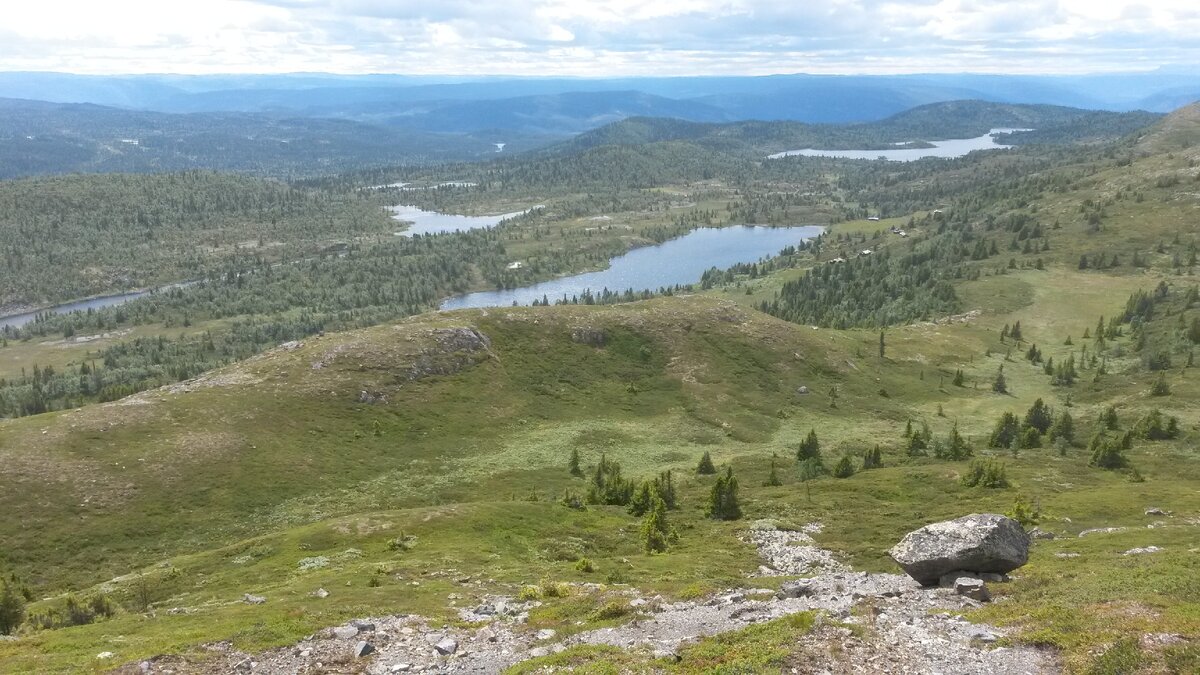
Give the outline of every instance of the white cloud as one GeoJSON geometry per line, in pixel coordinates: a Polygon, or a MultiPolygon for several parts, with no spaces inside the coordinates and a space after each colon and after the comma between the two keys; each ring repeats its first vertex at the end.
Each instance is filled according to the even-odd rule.
{"type": "Polygon", "coordinates": [[[1200,12],[1191,0],[827,0],[817,3],[770,0],[509,0],[503,3],[466,0],[115,0],[45,1],[6,6],[0,37],[0,69],[88,72],[274,72],[307,71],[552,75],[687,74],[758,74],[776,72],[939,72],[971,70],[1003,72],[1075,72],[1125,69],[1134,64],[1192,64],[1200,62],[1200,12]]]}

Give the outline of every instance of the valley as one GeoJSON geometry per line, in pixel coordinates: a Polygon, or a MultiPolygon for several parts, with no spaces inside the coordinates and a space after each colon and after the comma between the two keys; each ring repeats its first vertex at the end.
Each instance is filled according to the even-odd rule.
{"type": "Polygon", "coordinates": [[[0,185],[5,268],[3,303],[35,306],[189,279],[200,282],[126,303],[2,328],[0,378],[0,511],[0,572],[27,591],[27,628],[0,643],[0,662],[11,672],[137,672],[222,672],[249,661],[314,672],[387,672],[402,662],[434,672],[485,672],[772,672],[809,666],[842,672],[900,659],[915,671],[1188,672],[1200,665],[1200,443],[1200,396],[1192,355],[1200,337],[1196,274],[1200,168],[1195,106],[1160,117],[976,104],[922,108],[878,124],[696,123],[634,117],[532,152],[472,163],[369,168],[297,181],[208,172],[27,177],[0,185]],[[981,602],[901,577],[887,551],[908,532],[928,523],[980,512],[1007,513],[1038,530],[1028,561],[981,602]],[[1006,125],[1038,130],[1011,148],[900,163],[800,156],[766,160],[767,150],[967,137],[1006,125]],[[659,550],[621,486],[661,493],[669,470],[671,501],[659,550]],[[413,209],[482,219],[483,228],[397,236],[413,209]],[[740,518],[713,517],[712,497],[735,476],[740,518]],[[344,639],[330,631],[358,618],[375,625],[344,639]],[[462,647],[440,655],[424,638],[450,636],[462,647]],[[788,596],[785,587],[809,579],[812,596],[788,596]],[[503,601],[513,613],[473,611],[503,601]],[[922,639],[952,650],[944,662],[922,639]],[[354,656],[359,639],[379,653],[354,656]],[[988,469],[992,485],[969,479],[988,469]]]}

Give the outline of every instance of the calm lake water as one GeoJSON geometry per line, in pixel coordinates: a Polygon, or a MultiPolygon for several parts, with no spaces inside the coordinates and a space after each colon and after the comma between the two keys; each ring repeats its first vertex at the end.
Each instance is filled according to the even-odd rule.
{"type": "Polygon", "coordinates": [[[949,158],[960,157],[975,150],[1006,149],[1013,147],[997,143],[993,135],[1017,131],[1027,131],[1027,129],[998,128],[990,130],[987,134],[974,138],[931,141],[933,148],[908,148],[892,150],[825,150],[805,149],[788,151],[769,155],[768,158],[773,159],[799,155],[803,156],[874,160],[882,158],[891,161],[909,162],[928,157],[949,158]]]}
{"type": "Polygon", "coordinates": [[[407,236],[466,231],[493,227],[503,220],[524,214],[525,211],[489,216],[468,216],[426,211],[413,206],[401,205],[391,207],[395,220],[412,222],[407,230],[396,232],[396,236],[407,236]]]}
{"type": "Polygon", "coordinates": [[[519,305],[529,305],[546,297],[552,302],[565,296],[578,296],[587,291],[598,293],[605,289],[621,292],[631,288],[637,291],[698,282],[705,271],[713,267],[724,269],[739,263],[755,262],[764,257],[775,255],[782,249],[819,235],[823,229],[816,226],[778,227],[735,226],[723,228],[702,228],[659,245],[638,248],[610,260],[610,267],[606,270],[565,277],[511,290],[477,292],[448,299],[441,304],[442,310],[519,305]]]}
{"type": "Polygon", "coordinates": [[[195,282],[185,282],[178,284],[174,284],[157,289],[144,291],[137,291],[93,298],[64,304],[27,313],[13,315],[0,318],[0,330],[9,326],[16,328],[32,322],[38,315],[48,313],[60,314],[121,305],[155,292],[188,286],[195,282]]]}

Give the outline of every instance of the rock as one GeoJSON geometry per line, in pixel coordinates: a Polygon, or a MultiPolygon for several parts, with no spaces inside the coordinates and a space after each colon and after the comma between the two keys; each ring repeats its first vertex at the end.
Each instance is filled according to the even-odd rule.
{"type": "Polygon", "coordinates": [[[556,635],[556,631],[551,629],[542,629],[536,632],[535,638],[538,640],[547,640],[551,639],[556,635]]]}
{"type": "Polygon", "coordinates": [[[233,666],[233,670],[239,672],[247,672],[253,670],[256,665],[251,658],[246,658],[233,666]]]}
{"type": "Polygon", "coordinates": [[[329,596],[329,592],[323,588],[319,588],[311,594],[316,598],[323,599],[329,596]]]}
{"type": "Polygon", "coordinates": [[[801,386],[797,388],[796,393],[799,395],[805,395],[809,394],[809,388],[806,386],[801,386]]]}
{"type": "Polygon", "coordinates": [[[528,653],[531,658],[538,658],[547,656],[551,653],[549,650],[543,647],[536,647],[538,648],[531,649],[528,653]]]}
{"type": "Polygon", "coordinates": [[[256,605],[265,603],[267,599],[263,596],[259,596],[246,593],[243,597],[243,601],[248,604],[252,604],[256,605]]]}
{"type": "Polygon", "coordinates": [[[355,658],[361,658],[375,652],[374,646],[368,642],[364,641],[359,641],[354,648],[354,654],[355,658]]]}
{"type": "Polygon", "coordinates": [[[437,652],[442,655],[450,655],[455,653],[458,648],[458,643],[454,638],[448,637],[444,637],[435,643],[434,647],[437,652]]]}
{"type": "Polygon", "coordinates": [[[1006,573],[1025,564],[1028,559],[1030,540],[1020,525],[1014,520],[998,514],[974,514],[957,519],[931,524],[909,533],[889,552],[892,558],[913,578],[924,585],[936,584],[942,575],[955,571],[1006,573]]]}
{"type": "Polygon", "coordinates": [[[576,343],[600,348],[605,346],[607,342],[607,334],[604,330],[590,327],[581,327],[572,329],[572,341],[576,343]]]}
{"type": "Polygon", "coordinates": [[[674,663],[678,663],[683,659],[673,650],[665,648],[659,648],[652,651],[652,656],[654,659],[667,660],[674,663]]]}
{"type": "Polygon", "coordinates": [[[332,632],[335,638],[343,640],[348,640],[357,636],[359,632],[358,628],[350,625],[346,625],[344,626],[339,626],[332,629],[332,632]]]}
{"type": "Polygon", "coordinates": [[[979,578],[988,583],[1000,583],[1008,581],[1006,575],[988,572],[979,574],[979,578]]]}
{"type": "Polygon", "coordinates": [[[100,660],[105,660],[114,658],[115,654],[110,651],[105,651],[97,654],[96,658],[100,660]]]}
{"type": "Polygon", "coordinates": [[[956,594],[982,602],[986,602],[990,601],[991,597],[986,585],[982,579],[967,577],[959,577],[954,583],[953,588],[956,594]]]}
{"type": "Polygon", "coordinates": [[[395,673],[408,672],[412,669],[412,665],[408,663],[399,663],[391,666],[389,672],[395,673]]]}
{"type": "Polygon", "coordinates": [[[1150,554],[1156,553],[1162,550],[1160,547],[1152,545],[1147,547],[1142,547],[1130,549],[1124,552],[1123,555],[1127,556],[1131,555],[1150,554]]]}
{"type": "Polygon", "coordinates": [[[811,582],[807,580],[800,580],[796,581],[791,581],[783,583],[777,595],[779,599],[807,597],[813,593],[813,588],[811,582]]]}
{"type": "Polygon", "coordinates": [[[1122,527],[1104,527],[1102,528],[1096,528],[1086,529],[1080,532],[1078,536],[1081,538],[1093,534],[1104,534],[1122,532],[1128,528],[1122,527]]]}
{"type": "Polygon", "coordinates": [[[1059,558],[1078,558],[1082,554],[1071,552],[1056,552],[1054,555],[1059,558]]]}
{"type": "Polygon", "coordinates": [[[1028,532],[1029,538],[1036,540],[1054,540],[1056,535],[1052,532],[1046,531],[1036,527],[1028,532]]]}
{"type": "Polygon", "coordinates": [[[973,573],[960,570],[945,574],[940,577],[938,581],[939,587],[953,589],[960,578],[980,580],[980,576],[973,573]]]}
{"type": "Polygon", "coordinates": [[[1144,512],[1146,516],[1169,516],[1170,512],[1162,510],[1161,508],[1155,507],[1148,507],[1144,512]]]}
{"type": "Polygon", "coordinates": [[[984,643],[989,644],[996,642],[999,638],[999,636],[992,632],[982,627],[975,627],[970,630],[968,634],[972,640],[977,640],[984,643]]]}
{"type": "Polygon", "coordinates": [[[349,622],[349,625],[354,627],[360,632],[374,632],[376,629],[376,625],[372,622],[357,619],[349,622]]]}

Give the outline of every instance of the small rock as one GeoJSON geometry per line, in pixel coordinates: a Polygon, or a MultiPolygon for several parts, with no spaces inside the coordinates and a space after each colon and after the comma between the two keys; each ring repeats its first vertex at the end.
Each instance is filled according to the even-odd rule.
{"type": "Polygon", "coordinates": [[[547,656],[551,653],[549,650],[543,647],[538,647],[530,650],[528,655],[532,658],[538,658],[547,656]]]}
{"type": "Polygon", "coordinates": [[[955,588],[959,579],[968,579],[979,580],[980,576],[973,573],[959,570],[942,575],[938,582],[939,587],[944,588],[955,588]]]}
{"type": "Polygon", "coordinates": [[[999,636],[990,631],[980,627],[976,627],[971,629],[968,634],[971,639],[990,644],[996,642],[999,638],[999,636]]]}
{"type": "Polygon", "coordinates": [[[391,666],[389,670],[390,672],[395,673],[408,672],[412,669],[412,665],[408,663],[399,663],[391,666]]]}
{"type": "Polygon", "coordinates": [[[953,588],[955,593],[982,602],[986,602],[990,601],[990,593],[982,580],[977,578],[961,577],[955,581],[953,588]]]}
{"type": "Polygon", "coordinates": [[[1006,575],[988,572],[984,572],[979,575],[979,578],[988,583],[999,583],[1006,582],[1008,579],[1006,575]]]}
{"type": "Polygon", "coordinates": [[[350,625],[356,628],[360,632],[374,632],[376,629],[376,625],[372,622],[364,620],[350,620],[350,625]]]}
{"type": "Polygon", "coordinates": [[[442,655],[450,655],[455,653],[458,648],[458,642],[454,639],[450,637],[445,637],[434,644],[434,647],[437,652],[442,655]]]}
{"type": "Polygon", "coordinates": [[[1058,552],[1053,555],[1059,558],[1078,558],[1082,554],[1071,552],[1058,552]]]}
{"type": "Polygon", "coordinates": [[[323,588],[319,588],[311,594],[316,598],[323,599],[329,596],[329,592],[323,588]]]}
{"type": "Polygon", "coordinates": [[[265,603],[267,599],[263,596],[259,596],[246,593],[243,597],[243,601],[248,604],[252,604],[256,605],[265,603]]]}
{"type": "Polygon", "coordinates": [[[1038,540],[1054,540],[1056,535],[1052,532],[1040,529],[1042,528],[1035,527],[1027,533],[1031,539],[1038,540]]]}
{"type": "Polygon", "coordinates": [[[791,581],[783,583],[777,595],[778,599],[807,597],[813,593],[813,588],[811,582],[806,580],[800,580],[796,581],[791,581]]]}
{"type": "Polygon", "coordinates": [[[247,658],[234,665],[233,670],[240,672],[247,672],[252,670],[256,665],[251,658],[247,658]]]}
{"type": "Polygon", "coordinates": [[[658,648],[653,651],[652,656],[656,659],[664,659],[676,663],[681,662],[681,658],[675,651],[664,648],[658,648]]]}
{"type": "Polygon", "coordinates": [[[361,658],[375,652],[375,648],[369,643],[365,641],[359,641],[354,648],[354,654],[355,658],[361,658]]]}
{"type": "Polygon", "coordinates": [[[548,640],[552,638],[556,635],[556,631],[551,629],[542,629],[536,632],[535,638],[538,640],[548,640]]]}
{"type": "Polygon", "coordinates": [[[1148,507],[1144,512],[1146,516],[1169,516],[1171,512],[1169,512],[1157,507],[1148,507]]]}
{"type": "Polygon", "coordinates": [[[96,658],[100,660],[105,660],[114,658],[115,654],[110,651],[105,651],[97,654],[96,658]]]}
{"type": "Polygon", "coordinates": [[[638,597],[630,601],[629,606],[635,608],[645,606],[649,602],[643,598],[638,597]]]}
{"type": "Polygon", "coordinates": [[[1157,546],[1152,545],[1147,547],[1142,547],[1130,549],[1124,552],[1123,555],[1127,556],[1131,555],[1150,554],[1156,553],[1164,549],[1157,546]]]}
{"type": "Polygon", "coordinates": [[[1121,532],[1128,528],[1123,527],[1105,527],[1101,528],[1092,528],[1081,531],[1078,536],[1081,538],[1093,534],[1105,534],[1121,532]]]}
{"type": "Polygon", "coordinates": [[[357,636],[359,632],[358,628],[354,626],[346,625],[344,626],[339,626],[332,629],[332,632],[335,638],[343,640],[348,640],[357,636]]]}

